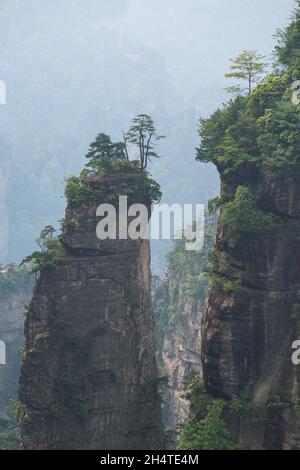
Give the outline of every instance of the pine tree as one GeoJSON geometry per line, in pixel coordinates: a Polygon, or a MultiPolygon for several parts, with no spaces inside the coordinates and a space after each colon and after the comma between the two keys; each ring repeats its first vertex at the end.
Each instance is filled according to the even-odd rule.
{"type": "Polygon", "coordinates": [[[94,143],[90,144],[89,150],[86,157],[90,161],[85,165],[91,172],[96,174],[100,168],[103,161],[105,160],[118,161],[126,159],[125,144],[122,142],[112,143],[110,136],[103,133],[99,133],[94,143]]]}
{"type": "Polygon", "coordinates": [[[153,121],[149,115],[145,114],[140,114],[133,120],[132,125],[127,133],[128,134],[124,134],[124,138],[127,156],[128,152],[127,144],[128,142],[137,146],[138,147],[140,162],[140,168],[142,171],[146,169],[151,158],[159,158],[159,156],[154,150],[155,144],[159,141],[165,137],[162,135],[158,135],[153,121]]]}
{"type": "Polygon", "coordinates": [[[193,450],[234,450],[235,448],[231,435],[222,416],[222,412],[225,404],[220,400],[215,402],[208,407],[207,415],[203,420],[199,421],[195,416],[191,416],[184,424],[183,428],[178,440],[177,449],[186,451],[193,450]]]}
{"type": "Polygon", "coordinates": [[[234,78],[240,81],[247,82],[247,87],[243,89],[239,84],[232,87],[225,88],[229,92],[239,93],[247,90],[250,95],[254,84],[258,82],[261,78],[266,69],[266,64],[264,61],[265,57],[259,54],[255,51],[245,50],[234,59],[229,60],[233,63],[229,68],[233,71],[224,75],[227,78],[234,78]]]}

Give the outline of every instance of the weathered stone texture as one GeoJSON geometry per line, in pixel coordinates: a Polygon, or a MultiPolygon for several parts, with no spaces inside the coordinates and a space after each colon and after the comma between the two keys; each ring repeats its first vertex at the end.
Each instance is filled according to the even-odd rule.
{"type": "Polygon", "coordinates": [[[67,254],[53,270],[45,269],[39,278],[26,322],[26,355],[22,367],[20,396],[27,409],[27,417],[22,426],[22,437],[24,449],[155,449],[161,447],[160,401],[157,394],[157,371],[155,357],[154,332],[150,294],[149,241],[136,241],[128,242],[124,240],[99,242],[96,236],[96,204],[85,205],[67,207],[67,214],[73,221],[63,238],[63,243],[67,254]]]}
{"type": "Polygon", "coordinates": [[[223,290],[212,284],[209,289],[203,324],[203,355],[204,377],[208,390],[214,395],[230,399],[250,387],[252,391],[252,403],[260,409],[264,422],[260,425],[241,423],[232,427],[241,446],[245,448],[260,449],[300,449],[300,413],[299,409],[300,387],[300,367],[292,364],[292,342],[300,337],[299,322],[292,319],[292,308],[297,302],[295,295],[295,288],[300,282],[300,210],[299,177],[289,177],[281,176],[276,179],[259,175],[248,180],[243,175],[235,181],[230,177],[222,177],[222,195],[233,194],[238,184],[250,183],[254,189],[257,207],[267,212],[280,216],[285,225],[274,229],[270,232],[253,234],[242,234],[239,241],[228,243],[226,239],[226,228],[219,223],[216,245],[217,254],[224,250],[227,254],[227,267],[222,266],[216,262],[214,268],[215,273],[231,280],[241,280],[241,287],[223,290]],[[274,406],[276,402],[283,405],[274,406]]]}
{"type": "MultiPolygon", "coordinates": [[[[28,279],[28,275],[24,274],[24,279],[20,278],[18,284],[7,285],[0,282],[0,340],[5,343],[6,355],[6,364],[0,365],[0,414],[6,414],[9,405],[9,401],[17,398],[18,390],[18,381],[21,363],[21,351],[23,344],[24,320],[24,310],[25,304],[29,301],[32,291],[33,284],[32,279],[28,279]]],[[[0,273],[0,277],[6,274],[0,273]]]]}

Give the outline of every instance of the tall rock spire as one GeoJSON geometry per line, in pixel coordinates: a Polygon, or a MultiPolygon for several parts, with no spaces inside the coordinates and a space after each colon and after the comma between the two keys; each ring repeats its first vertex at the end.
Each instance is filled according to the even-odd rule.
{"type": "Polygon", "coordinates": [[[144,192],[132,189],[142,175],[138,172],[125,177],[93,178],[81,183],[89,195],[85,201],[69,202],[62,242],[65,252],[56,265],[42,269],[34,293],[26,321],[25,329],[26,339],[20,386],[20,398],[26,408],[26,415],[22,425],[22,441],[25,449],[155,449],[161,447],[160,401],[157,392],[158,379],[155,355],[154,332],[150,292],[150,259],[149,244],[147,240],[99,240],[96,235],[96,210],[98,205],[107,201],[103,195],[119,194],[124,184],[131,188],[131,200],[149,204],[144,192]]]}

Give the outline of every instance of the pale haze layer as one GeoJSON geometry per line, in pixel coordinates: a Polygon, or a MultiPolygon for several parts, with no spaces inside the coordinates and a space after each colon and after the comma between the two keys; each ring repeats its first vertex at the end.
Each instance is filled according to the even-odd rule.
{"type": "MultiPolygon", "coordinates": [[[[206,116],[228,98],[223,88],[228,84],[224,76],[229,66],[229,59],[244,49],[255,49],[266,55],[270,55],[276,42],[273,34],[288,23],[294,4],[293,0],[112,0],[7,0],[0,0],[0,39],[2,46],[0,58],[0,80],[5,80],[7,92],[7,105],[0,105],[0,227],[2,235],[0,247],[0,263],[19,261],[35,248],[35,240],[45,224],[57,225],[57,221],[63,214],[65,203],[62,197],[65,177],[79,172],[83,167],[88,146],[98,132],[107,132],[114,139],[120,139],[122,130],[127,130],[133,116],[142,112],[151,114],[161,132],[167,137],[160,149],[161,159],[150,168],[161,184],[165,202],[207,203],[208,199],[218,193],[219,182],[215,169],[195,162],[195,148],[199,143],[197,123],[200,116],[206,116]]],[[[154,270],[160,273],[164,270],[163,255],[168,249],[167,245],[156,244],[153,248],[154,270]]]]}

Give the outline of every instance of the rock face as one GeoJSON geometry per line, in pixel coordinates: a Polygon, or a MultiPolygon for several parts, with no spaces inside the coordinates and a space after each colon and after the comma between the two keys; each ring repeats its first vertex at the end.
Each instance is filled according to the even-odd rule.
{"type": "MultiPolygon", "coordinates": [[[[180,424],[189,417],[189,402],[186,396],[186,384],[191,373],[194,372],[202,377],[202,367],[200,354],[201,350],[201,340],[200,333],[204,299],[197,301],[193,295],[187,295],[186,299],[183,306],[178,305],[178,300],[173,299],[170,290],[170,281],[167,281],[165,285],[161,287],[161,290],[165,289],[166,302],[175,309],[182,308],[181,313],[181,322],[167,331],[164,337],[162,347],[162,362],[163,370],[168,379],[168,385],[170,393],[170,413],[167,419],[167,425],[176,430],[180,424]]],[[[179,284],[178,289],[182,288],[179,284]]]]}
{"type": "MultiPolygon", "coordinates": [[[[77,205],[72,203],[67,209],[66,214],[69,224],[62,239],[66,254],[54,268],[42,270],[34,294],[25,326],[26,342],[26,353],[22,368],[20,387],[20,399],[26,405],[27,415],[22,427],[22,441],[25,449],[152,449],[161,448],[160,402],[157,392],[158,377],[155,356],[154,331],[150,293],[150,261],[148,241],[118,240],[100,241],[96,235],[96,208],[103,200],[77,205]]],[[[102,181],[98,187],[108,186],[112,183],[102,181]]]]}
{"type": "Polygon", "coordinates": [[[251,403],[259,409],[262,419],[260,424],[249,423],[245,420],[238,420],[230,426],[237,440],[242,448],[259,449],[300,449],[300,413],[299,409],[300,387],[300,368],[292,363],[292,343],[300,337],[299,320],[294,317],[299,305],[300,263],[300,179],[296,172],[294,177],[281,176],[275,177],[263,175],[258,170],[251,174],[222,175],[222,196],[232,198],[239,184],[251,184],[255,195],[255,206],[266,214],[276,215],[277,225],[263,233],[240,233],[239,240],[227,242],[226,233],[227,227],[220,222],[218,226],[214,267],[214,274],[222,283],[211,282],[207,302],[203,326],[203,355],[204,377],[207,388],[215,396],[229,399],[240,394],[247,389],[251,390],[251,403]]]}
{"type": "Polygon", "coordinates": [[[189,252],[185,250],[184,243],[178,242],[170,253],[166,278],[155,292],[154,303],[159,342],[159,351],[163,373],[168,379],[169,400],[170,404],[168,414],[164,416],[165,424],[173,429],[178,430],[180,424],[188,418],[190,407],[187,395],[187,383],[193,373],[202,378],[201,343],[201,324],[207,287],[207,278],[201,275],[207,268],[210,245],[209,238],[207,244],[200,252],[189,252]]]}
{"type": "Polygon", "coordinates": [[[10,399],[17,399],[18,387],[18,381],[21,363],[21,350],[23,343],[24,319],[24,305],[28,302],[32,292],[32,279],[27,278],[29,274],[13,272],[8,273],[7,269],[0,272],[0,296],[1,300],[0,309],[0,341],[4,341],[6,352],[6,364],[0,364],[0,415],[6,414],[10,399]]]}

